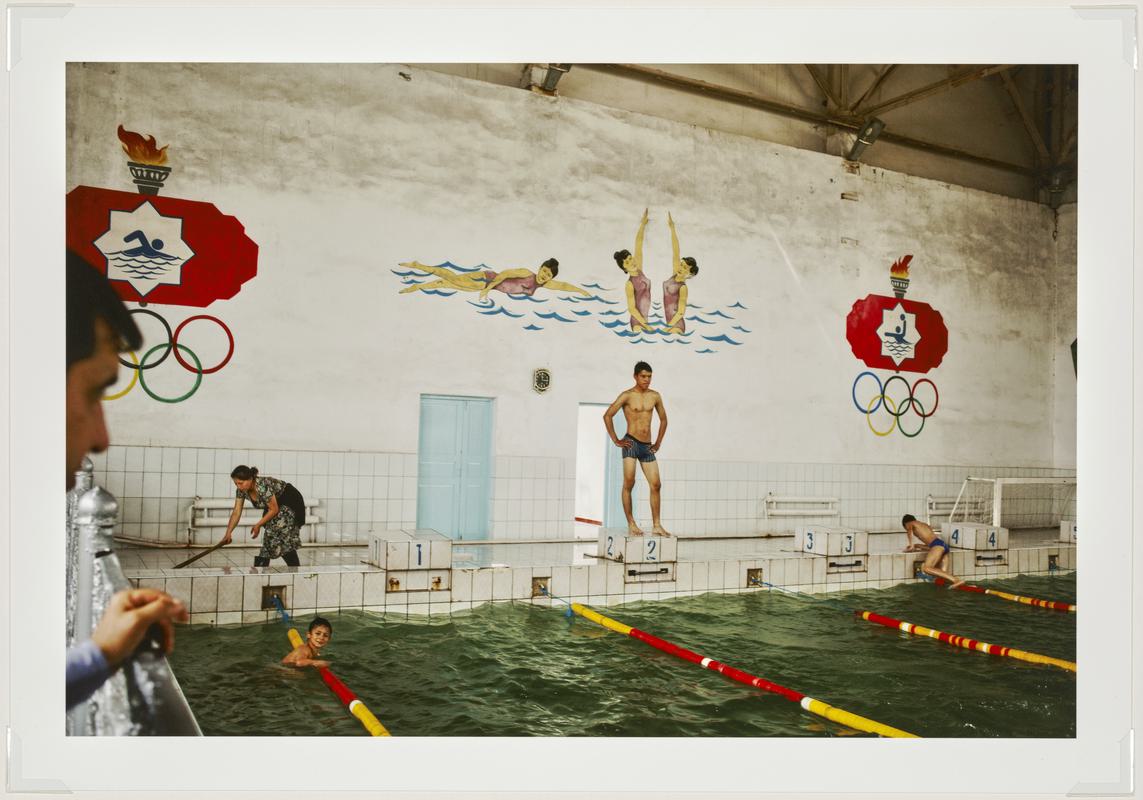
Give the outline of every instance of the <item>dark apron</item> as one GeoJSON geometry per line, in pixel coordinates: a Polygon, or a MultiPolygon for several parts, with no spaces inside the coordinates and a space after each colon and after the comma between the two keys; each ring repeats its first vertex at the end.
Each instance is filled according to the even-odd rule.
{"type": "Polygon", "coordinates": [[[292,484],[286,483],[284,489],[275,497],[280,505],[291,508],[294,513],[295,519],[299,528],[305,524],[305,505],[303,497],[300,493],[292,484]]]}

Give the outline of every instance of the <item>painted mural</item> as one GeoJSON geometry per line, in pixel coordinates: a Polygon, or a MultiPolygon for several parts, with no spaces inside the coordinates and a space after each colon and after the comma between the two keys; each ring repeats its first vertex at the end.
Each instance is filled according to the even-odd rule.
{"type": "Polygon", "coordinates": [[[103,399],[114,400],[126,395],[138,384],[147,395],[158,402],[175,403],[187,400],[199,390],[204,375],[216,373],[228,364],[234,353],[234,338],[228,326],[219,317],[202,313],[187,317],[173,331],[169,320],[149,306],[160,305],[204,307],[232,297],[257,273],[258,248],[235,217],[226,215],[210,203],[158,195],[173,170],[167,163],[167,145],[158,148],[156,139],[118,126],[118,135],[136,193],[80,185],[66,195],[67,246],[105,273],[124,302],[135,305],[128,312],[157,320],[165,332],[167,340],[147,350],[141,357],[133,352],[119,362],[133,373],[127,388],[103,399]],[[179,340],[187,326],[196,322],[217,324],[228,341],[227,354],[214,365],[204,365],[186,342],[179,340]],[[147,385],[147,372],[165,363],[178,365],[195,376],[189,390],[177,396],[162,396],[147,385]]]}
{"type": "Polygon", "coordinates": [[[556,280],[560,268],[557,258],[548,259],[536,269],[516,268],[498,271],[483,263],[467,267],[448,261],[433,266],[416,261],[401,262],[392,272],[404,284],[399,293],[446,298],[459,294],[477,295],[464,300],[482,316],[501,317],[517,321],[522,329],[532,333],[574,324],[594,324],[630,345],[673,345],[688,348],[701,355],[716,354],[720,349],[741,346],[751,332],[740,319],[748,307],[737,301],[725,306],[703,306],[691,303],[689,283],[700,271],[695,257],[680,255],[679,236],[671,213],[666,218],[672,245],[672,260],[668,277],[657,288],[644,270],[643,243],[649,221],[649,210],[645,209],[636,229],[632,250],[622,249],[611,256],[627,280],[607,286],[597,282],[574,283],[556,280]]]}
{"type": "Polygon", "coordinates": [[[939,312],[926,303],[904,299],[911,282],[909,268],[913,255],[905,255],[890,266],[890,280],[893,296],[871,294],[855,302],[847,318],[847,338],[854,356],[872,369],[858,373],[851,388],[851,398],[858,411],[865,416],[869,429],[877,436],[888,436],[895,430],[909,438],[919,435],[928,419],[936,413],[939,402],[938,386],[928,377],[919,377],[911,381],[900,373],[926,373],[940,365],[948,347],[948,331],[939,312]],[[875,370],[889,371],[880,375],[875,370]]]}

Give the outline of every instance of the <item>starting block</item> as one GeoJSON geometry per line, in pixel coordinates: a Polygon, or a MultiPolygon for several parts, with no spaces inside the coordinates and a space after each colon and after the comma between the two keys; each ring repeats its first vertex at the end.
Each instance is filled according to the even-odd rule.
{"type": "Polygon", "coordinates": [[[1009,545],[1009,532],[1007,528],[977,523],[947,523],[940,526],[940,536],[950,547],[969,550],[1007,550],[1009,545]]]}
{"type": "Polygon", "coordinates": [[[674,580],[677,558],[678,540],[674,537],[664,537],[649,533],[639,536],[632,536],[626,529],[601,529],[599,536],[598,557],[625,565],[624,574],[625,583],[636,583],[674,580]]]}
{"type": "Polygon", "coordinates": [[[812,555],[828,557],[826,574],[848,572],[866,572],[868,564],[868,532],[854,529],[816,525],[800,525],[795,532],[795,547],[799,552],[812,555]]]}

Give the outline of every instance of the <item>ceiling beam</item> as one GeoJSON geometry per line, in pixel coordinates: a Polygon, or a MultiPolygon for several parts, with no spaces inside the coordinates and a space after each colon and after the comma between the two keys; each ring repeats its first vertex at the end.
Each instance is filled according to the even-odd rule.
{"type": "Polygon", "coordinates": [[[828,101],[833,103],[834,107],[840,110],[844,110],[841,100],[837,96],[829,85],[826,79],[820,74],[815,66],[811,64],[804,64],[805,67],[817,85],[828,101]]]}
{"type": "MultiPolygon", "coordinates": [[[[848,118],[823,114],[772,100],[750,93],[636,64],[594,64],[580,63],[577,68],[638,77],[668,86],[672,88],[750,107],[817,125],[830,126],[855,132],[861,129],[861,123],[848,118]]],[[[981,156],[945,146],[894,134],[886,129],[877,140],[928,152],[1026,176],[1036,175],[1035,168],[981,156]]]]}
{"type": "Polygon", "coordinates": [[[1048,164],[1055,160],[1050,157],[1048,149],[1019,93],[1018,89],[1008,73],[999,73],[1003,85],[1022,121],[1023,125],[1043,164],[1048,164]]]}
{"type": "Polygon", "coordinates": [[[852,110],[855,115],[861,114],[858,110],[867,97],[877,90],[887,77],[891,73],[896,69],[897,65],[885,65],[871,84],[854,104],[852,110]]]}
{"type": "Polygon", "coordinates": [[[869,108],[862,109],[861,113],[866,116],[873,116],[893,110],[929,97],[938,93],[950,90],[965,83],[1005,71],[1010,69],[1012,65],[991,65],[983,67],[975,67],[960,72],[950,77],[906,93],[869,108]]]}

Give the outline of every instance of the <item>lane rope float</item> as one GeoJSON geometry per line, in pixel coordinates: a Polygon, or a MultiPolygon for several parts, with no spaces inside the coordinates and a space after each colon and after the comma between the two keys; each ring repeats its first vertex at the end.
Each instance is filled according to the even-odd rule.
{"type": "Polygon", "coordinates": [[[892,738],[920,738],[913,734],[835,707],[814,698],[691,651],[605,616],[579,603],[569,603],[573,612],[612,631],[629,636],[672,655],[720,673],[726,677],[759,689],[777,694],[800,705],[806,711],[857,730],[892,738]]]}
{"type": "MultiPolygon", "coordinates": [[[[358,719],[361,723],[372,736],[392,736],[389,732],[356,695],[326,667],[322,667],[317,669],[321,678],[354,717],[358,719]]],[[[296,648],[304,643],[300,634],[295,628],[288,628],[287,635],[292,647],[296,648]]],[[[284,623],[289,623],[289,617],[279,597],[271,597],[284,623]]]]}
{"type": "Polygon", "coordinates": [[[960,635],[946,633],[863,610],[858,610],[853,613],[867,621],[914,635],[930,637],[951,645],[988,654],[1008,657],[1032,663],[1051,665],[1073,672],[1077,672],[1077,663],[1052,657],[979,641],[960,635]]]}
{"type": "MultiPolygon", "coordinates": [[[[1055,601],[1014,594],[994,589],[968,584],[964,584],[956,588],[961,590],[989,595],[1013,602],[1064,612],[1076,613],[1077,608],[1076,604],[1072,604],[1061,601],[1055,601]]],[[[935,578],[936,585],[948,585],[944,579],[935,578]]]]}

